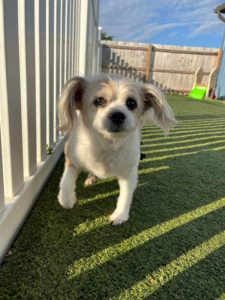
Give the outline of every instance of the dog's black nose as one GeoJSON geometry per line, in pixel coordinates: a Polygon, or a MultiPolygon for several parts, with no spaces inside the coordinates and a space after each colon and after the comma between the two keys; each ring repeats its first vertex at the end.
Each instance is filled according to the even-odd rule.
{"type": "Polygon", "coordinates": [[[121,112],[114,112],[109,115],[110,120],[114,121],[113,122],[113,123],[118,124],[122,124],[126,118],[126,116],[121,112]]]}

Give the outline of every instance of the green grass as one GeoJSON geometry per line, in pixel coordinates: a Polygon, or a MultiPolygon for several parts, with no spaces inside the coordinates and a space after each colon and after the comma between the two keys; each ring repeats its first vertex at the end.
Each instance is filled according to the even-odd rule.
{"type": "Polygon", "coordinates": [[[108,215],[115,209],[118,186],[114,179],[103,180],[90,187],[83,187],[84,174],[79,178],[78,187],[79,204],[70,211],[63,210],[57,203],[58,184],[63,170],[63,160],[60,161],[39,199],[31,214],[0,269],[0,299],[131,299],[225,299],[225,104],[217,101],[195,101],[181,96],[167,96],[180,123],[169,136],[164,137],[160,130],[153,126],[149,126],[143,129],[143,141],[142,150],[148,157],[140,163],[139,182],[134,198],[129,221],[121,226],[115,227],[109,224],[108,215]]]}

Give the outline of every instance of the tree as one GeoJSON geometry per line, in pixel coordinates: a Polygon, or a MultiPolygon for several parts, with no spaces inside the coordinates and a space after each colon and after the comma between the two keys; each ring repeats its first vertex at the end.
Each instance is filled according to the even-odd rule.
{"type": "Polygon", "coordinates": [[[112,41],[113,40],[113,36],[111,36],[107,35],[107,33],[103,31],[102,30],[101,36],[101,40],[107,40],[112,41]]]}

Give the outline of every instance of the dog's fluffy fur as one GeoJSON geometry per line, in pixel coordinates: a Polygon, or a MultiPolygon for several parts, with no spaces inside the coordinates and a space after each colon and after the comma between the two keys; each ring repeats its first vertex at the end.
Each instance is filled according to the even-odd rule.
{"type": "Polygon", "coordinates": [[[176,122],[173,112],[166,101],[164,96],[160,90],[151,84],[142,84],[123,78],[119,78],[101,77],[90,80],[85,79],[81,77],[75,77],[66,84],[61,94],[59,102],[59,118],[62,131],[69,132],[69,138],[65,146],[65,155],[66,159],[64,172],[60,184],[60,189],[58,197],[59,202],[64,208],[71,209],[77,201],[75,191],[77,178],[81,170],[85,170],[95,175],[99,178],[103,178],[115,176],[118,180],[120,188],[120,193],[118,199],[116,208],[110,217],[111,222],[115,225],[120,224],[128,220],[130,207],[137,182],[137,173],[140,154],[140,132],[141,128],[147,121],[151,121],[160,127],[167,133],[176,122]]]}

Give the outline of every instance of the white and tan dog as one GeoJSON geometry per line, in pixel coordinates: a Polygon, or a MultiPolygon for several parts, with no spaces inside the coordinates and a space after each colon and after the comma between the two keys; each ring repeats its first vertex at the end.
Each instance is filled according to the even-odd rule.
{"type": "Polygon", "coordinates": [[[75,77],[66,84],[62,92],[59,102],[59,118],[62,131],[69,132],[69,138],[65,146],[65,153],[66,159],[64,172],[60,184],[60,188],[58,199],[60,203],[64,208],[71,209],[77,201],[75,191],[77,178],[82,169],[95,174],[98,178],[103,178],[115,176],[118,180],[120,188],[120,193],[118,199],[116,208],[110,217],[114,225],[120,224],[128,220],[130,207],[137,182],[137,173],[140,155],[140,130],[146,120],[150,120],[154,122],[167,133],[176,122],[173,113],[160,90],[154,86],[149,84],[142,84],[123,78],[100,77],[91,80],[87,80],[81,77],[75,77]]]}

